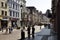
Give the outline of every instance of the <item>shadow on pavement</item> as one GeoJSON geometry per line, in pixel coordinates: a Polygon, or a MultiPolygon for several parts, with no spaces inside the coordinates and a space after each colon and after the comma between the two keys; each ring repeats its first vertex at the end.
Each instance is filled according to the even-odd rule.
{"type": "Polygon", "coordinates": [[[29,38],[28,37],[24,39],[17,39],[20,40],[34,40],[36,38],[31,38],[33,37],[29,38]]]}

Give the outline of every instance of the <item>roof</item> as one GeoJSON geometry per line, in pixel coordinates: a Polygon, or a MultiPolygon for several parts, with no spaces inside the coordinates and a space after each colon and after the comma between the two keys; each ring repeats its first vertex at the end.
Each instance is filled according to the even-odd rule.
{"type": "Polygon", "coordinates": [[[25,8],[32,9],[37,9],[33,6],[29,6],[25,8]]]}

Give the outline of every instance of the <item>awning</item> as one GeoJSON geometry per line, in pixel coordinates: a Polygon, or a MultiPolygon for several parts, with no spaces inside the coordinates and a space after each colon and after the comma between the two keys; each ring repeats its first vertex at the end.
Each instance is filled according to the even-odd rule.
{"type": "Polygon", "coordinates": [[[12,21],[16,21],[20,19],[17,18],[11,18],[12,21]]]}
{"type": "Polygon", "coordinates": [[[10,19],[1,19],[7,21],[10,19]]]}

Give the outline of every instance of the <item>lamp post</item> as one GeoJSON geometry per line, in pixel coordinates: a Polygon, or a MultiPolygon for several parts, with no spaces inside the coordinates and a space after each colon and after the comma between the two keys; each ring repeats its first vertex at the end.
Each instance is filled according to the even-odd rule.
{"type": "Polygon", "coordinates": [[[22,25],[22,7],[24,6],[20,5],[21,9],[21,27],[22,25]]]}
{"type": "Polygon", "coordinates": [[[21,9],[21,28],[22,26],[21,32],[21,39],[24,39],[25,37],[25,33],[23,27],[22,28],[23,24],[23,19],[22,15],[23,17],[22,10],[23,5],[20,5],[21,9]]]}
{"type": "Polygon", "coordinates": [[[22,13],[22,11],[23,5],[19,6],[21,7],[21,27],[24,29],[24,18],[23,19],[24,13],[22,13]],[[23,26],[23,27],[22,27],[22,26],[23,26]]]}

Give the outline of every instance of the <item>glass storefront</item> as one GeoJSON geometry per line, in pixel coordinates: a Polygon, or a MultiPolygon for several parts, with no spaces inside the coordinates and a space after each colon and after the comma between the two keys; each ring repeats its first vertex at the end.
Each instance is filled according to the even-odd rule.
{"type": "Polygon", "coordinates": [[[1,26],[2,28],[6,28],[8,25],[8,21],[4,20],[1,20],[1,26]]]}
{"type": "Polygon", "coordinates": [[[17,27],[17,21],[11,21],[11,23],[13,28],[17,27]]]}

